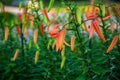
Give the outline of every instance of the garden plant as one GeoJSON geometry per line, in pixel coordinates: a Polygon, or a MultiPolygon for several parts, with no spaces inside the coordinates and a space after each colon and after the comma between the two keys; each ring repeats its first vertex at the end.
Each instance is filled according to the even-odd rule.
{"type": "Polygon", "coordinates": [[[59,4],[63,8],[58,7],[54,7],[56,0],[50,0],[49,4],[45,6],[44,0],[29,0],[27,4],[23,8],[23,0],[19,4],[19,9],[20,13],[16,15],[6,12],[4,4],[0,3],[1,12],[0,13],[0,80],[120,80],[120,52],[120,20],[116,15],[113,10],[114,4],[108,4],[103,1],[105,0],[97,0],[99,1],[93,0],[89,1],[90,3],[84,6],[80,6],[74,1],[65,0],[61,0],[59,4]]]}

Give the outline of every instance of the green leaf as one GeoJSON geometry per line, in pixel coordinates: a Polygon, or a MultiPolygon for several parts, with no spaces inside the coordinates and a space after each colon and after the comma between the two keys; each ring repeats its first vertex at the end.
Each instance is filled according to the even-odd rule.
{"type": "Polygon", "coordinates": [[[102,13],[103,18],[105,15],[105,5],[101,5],[102,13]]]}
{"type": "Polygon", "coordinates": [[[43,10],[43,2],[44,1],[40,0],[39,5],[40,3],[40,9],[43,10]]]}
{"type": "Polygon", "coordinates": [[[50,0],[50,2],[48,8],[48,13],[50,11],[53,6],[54,2],[54,0],[50,0]]]}
{"type": "Polygon", "coordinates": [[[23,1],[22,3],[22,0],[19,4],[19,10],[23,9],[22,8],[23,1]]]}
{"type": "Polygon", "coordinates": [[[29,49],[31,49],[33,43],[31,39],[30,41],[29,45],[29,49]]]}
{"type": "Polygon", "coordinates": [[[66,57],[64,55],[62,58],[61,67],[60,65],[61,69],[62,69],[65,63],[66,57]]]}
{"type": "Polygon", "coordinates": [[[75,79],[77,80],[87,80],[85,78],[86,74],[81,74],[80,76],[75,79]]]}
{"type": "Polygon", "coordinates": [[[77,8],[76,11],[76,15],[78,23],[81,24],[82,22],[82,13],[81,9],[77,8]]]}

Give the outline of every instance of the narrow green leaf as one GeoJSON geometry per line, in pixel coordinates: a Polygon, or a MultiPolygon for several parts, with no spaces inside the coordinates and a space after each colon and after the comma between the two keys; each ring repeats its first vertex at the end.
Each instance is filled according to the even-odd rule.
{"type": "Polygon", "coordinates": [[[50,11],[54,4],[54,0],[50,0],[50,2],[48,8],[48,13],[50,11]]]}
{"type": "Polygon", "coordinates": [[[76,11],[76,15],[78,23],[81,24],[82,22],[82,13],[81,9],[77,8],[76,11]]]}
{"type": "Polygon", "coordinates": [[[23,1],[22,3],[22,0],[19,4],[19,10],[23,9],[22,8],[23,1]]]}
{"type": "Polygon", "coordinates": [[[66,57],[64,56],[63,55],[61,65],[61,69],[62,69],[65,63],[66,57]]]}
{"type": "Polygon", "coordinates": [[[40,3],[40,9],[43,10],[43,2],[44,1],[40,0],[39,5],[40,3]]]}
{"type": "Polygon", "coordinates": [[[101,7],[102,11],[102,15],[104,18],[105,14],[105,5],[102,5],[101,7]]]}

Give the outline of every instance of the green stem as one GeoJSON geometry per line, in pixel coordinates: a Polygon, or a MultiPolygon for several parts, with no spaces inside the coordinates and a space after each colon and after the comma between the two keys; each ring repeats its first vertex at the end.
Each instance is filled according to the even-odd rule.
{"type": "MultiPolygon", "coordinates": [[[[102,18],[103,18],[102,15],[101,16],[100,14],[100,19],[101,19],[103,25],[102,26],[103,32],[106,38],[108,38],[106,30],[109,28],[105,28],[105,23],[102,18]]],[[[110,55],[110,53],[105,53],[107,54],[108,66],[111,70],[112,65],[110,55]]],[[[100,13],[101,14],[102,14],[102,10],[99,4],[100,13]]],[[[106,48],[108,45],[108,40],[105,44],[106,48]]],[[[109,76],[109,80],[111,78],[112,70],[109,76]]],[[[106,52],[106,51],[105,50],[105,52],[106,52]]]]}
{"type": "Polygon", "coordinates": [[[22,56],[23,64],[24,62],[24,39],[22,31],[22,23],[20,23],[21,33],[22,33],[21,38],[21,44],[22,56]]]}

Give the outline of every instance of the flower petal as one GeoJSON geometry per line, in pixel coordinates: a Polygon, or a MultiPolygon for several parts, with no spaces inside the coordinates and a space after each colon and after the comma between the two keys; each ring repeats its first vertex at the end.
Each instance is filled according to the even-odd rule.
{"type": "Polygon", "coordinates": [[[98,20],[93,20],[95,21],[92,21],[94,28],[100,38],[105,42],[106,42],[106,40],[104,36],[101,31],[100,27],[98,23],[99,23],[98,20]]]}

